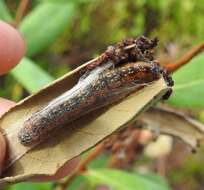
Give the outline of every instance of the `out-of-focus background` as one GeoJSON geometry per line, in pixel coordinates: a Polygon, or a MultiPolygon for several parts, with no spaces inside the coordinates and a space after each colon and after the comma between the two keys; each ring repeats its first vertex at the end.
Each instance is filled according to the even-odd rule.
{"type": "MultiPolygon", "coordinates": [[[[204,40],[204,0],[187,0],[183,1],[179,0],[78,0],[32,0],[23,8],[23,0],[0,0],[0,19],[5,21],[15,26],[22,33],[27,45],[27,52],[20,64],[7,75],[0,77],[0,96],[17,101],[35,92],[47,84],[85,62],[95,57],[105,50],[107,46],[115,43],[127,37],[136,37],[140,35],[144,35],[151,38],[155,36],[159,38],[159,45],[156,51],[156,57],[162,65],[173,62],[187,50],[204,40]]],[[[123,171],[148,173],[148,177],[141,180],[152,180],[152,184],[161,184],[161,189],[166,189],[181,190],[202,190],[204,185],[204,171],[203,167],[204,161],[203,156],[204,152],[204,148],[201,147],[196,154],[191,154],[188,147],[179,140],[172,141],[170,137],[163,136],[160,140],[160,145],[145,150],[133,155],[135,162],[130,165],[116,166],[114,168],[123,168],[123,171]],[[150,152],[155,152],[164,144],[164,150],[155,155],[150,152]]],[[[191,82],[192,73],[200,76],[199,83],[192,83],[191,87],[187,85],[180,88],[175,88],[175,92],[168,103],[174,106],[193,112],[194,116],[200,121],[204,121],[204,104],[202,98],[204,94],[202,90],[204,76],[203,69],[204,55],[201,54],[192,61],[197,63],[196,67],[189,64],[188,72],[175,73],[175,85],[182,84],[184,80],[187,84],[191,82]],[[181,83],[180,78],[184,78],[181,83]]],[[[27,183],[17,184],[4,189],[15,190],[33,189],[47,190],[53,188],[53,183],[45,183],[37,184],[27,183]]],[[[91,169],[106,168],[106,164],[112,155],[105,153],[90,164],[91,169]]],[[[79,177],[67,189],[69,190],[88,189],[86,179],[79,177]]],[[[102,181],[107,187],[99,187],[107,190],[108,183],[102,181]]]]}

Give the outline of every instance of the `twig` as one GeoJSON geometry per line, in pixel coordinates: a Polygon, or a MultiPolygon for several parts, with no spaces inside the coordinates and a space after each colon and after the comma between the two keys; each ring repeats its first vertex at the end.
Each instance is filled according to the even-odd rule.
{"type": "Polygon", "coordinates": [[[166,177],[166,167],[167,163],[166,160],[166,156],[162,156],[164,157],[161,157],[157,159],[156,168],[158,175],[163,176],[161,177],[166,177]]]}
{"type": "Polygon", "coordinates": [[[76,177],[82,173],[86,170],[86,166],[101,153],[104,147],[103,143],[101,143],[97,145],[91,153],[90,151],[90,153],[85,159],[80,162],[78,166],[70,176],[63,180],[59,182],[57,182],[55,190],[65,190],[75,177],[76,177]]]}
{"type": "Polygon", "coordinates": [[[172,73],[179,69],[181,67],[188,63],[189,61],[204,49],[204,41],[202,42],[190,50],[186,53],[179,59],[174,63],[171,63],[164,66],[165,69],[170,73],[172,73]]]}
{"type": "Polygon", "coordinates": [[[16,13],[16,15],[15,20],[13,25],[16,27],[17,27],[22,19],[22,18],[24,15],[29,3],[29,0],[21,0],[17,10],[16,13]]]}

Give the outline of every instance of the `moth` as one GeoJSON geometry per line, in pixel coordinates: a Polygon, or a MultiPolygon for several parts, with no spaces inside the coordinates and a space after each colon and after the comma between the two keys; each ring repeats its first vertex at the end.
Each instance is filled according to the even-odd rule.
{"type": "MultiPolygon", "coordinates": [[[[58,97],[52,100],[44,107],[33,114],[24,122],[23,126],[18,133],[18,138],[21,144],[25,146],[31,146],[46,139],[55,129],[65,126],[69,123],[94,110],[116,102],[133,92],[140,89],[161,78],[161,77],[165,78],[168,85],[172,85],[172,80],[161,68],[158,64],[158,62],[149,58],[148,52],[145,52],[145,47],[141,46],[140,48],[134,45],[136,41],[124,41],[114,48],[118,51],[113,51],[112,54],[106,61],[99,59],[97,64],[92,65],[87,71],[79,80],[77,84],[72,88],[58,97]],[[133,46],[127,49],[131,45],[133,46]]],[[[145,40],[144,46],[147,45],[145,40]]]]}

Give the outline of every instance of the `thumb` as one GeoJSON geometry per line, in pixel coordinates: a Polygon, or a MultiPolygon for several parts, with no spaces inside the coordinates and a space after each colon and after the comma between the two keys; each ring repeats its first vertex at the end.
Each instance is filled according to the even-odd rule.
{"type": "Polygon", "coordinates": [[[0,175],[2,173],[3,167],[4,162],[6,154],[6,143],[4,138],[2,134],[1,133],[0,131],[0,175]]]}
{"type": "Polygon", "coordinates": [[[25,43],[20,35],[17,30],[16,30],[8,24],[4,22],[0,21],[0,75],[4,74],[6,73],[16,65],[20,60],[24,54],[25,52],[25,43]]]}
{"type": "MultiPolygon", "coordinates": [[[[1,175],[3,168],[4,163],[6,154],[6,143],[5,139],[2,134],[0,129],[0,175],[1,175]]],[[[15,103],[5,99],[1,98],[0,99],[0,117],[13,106],[15,105],[15,103]]]]}

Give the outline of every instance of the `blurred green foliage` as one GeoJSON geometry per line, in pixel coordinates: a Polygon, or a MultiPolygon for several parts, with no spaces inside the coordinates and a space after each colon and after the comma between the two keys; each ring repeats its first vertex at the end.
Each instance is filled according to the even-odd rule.
{"type": "Polygon", "coordinates": [[[203,157],[204,149],[203,142],[202,145],[195,154],[188,155],[188,156],[186,159],[182,160],[183,164],[179,167],[175,167],[169,172],[168,177],[171,181],[174,184],[181,187],[182,186],[188,187],[189,190],[195,190],[202,189],[203,187],[204,175],[204,171],[202,167],[204,163],[203,157]]]}
{"type": "Polygon", "coordinates": [[[46,85],[54,80],[54,78],[52,77],[46,72],[39,67],[33,62],[27,58],[26,57],[22,59],[20,64],[16,66],[16,68],[15,69],[11,71],[11,73],[19,83],[23,84],[23,87],[29,91],[31,93],[33,93],[37,91],[46,85]]]}
{"type": "Polygon", "coordinates": [[[103,169],[99,169],[97,170],[89,170],[85,175],[92,187],[94,187],[99,184],[108,184],[109,187],[113,189],[122,190],[133,190],[136,188],[134,187],[139,187],[140,190],[169,190],[169,188],[167,184],[160,178],[155,176],[155,174],[153,177],[140,175],[140,174],[124,172],[119,170],[103,169]]]}
{"type": "MultiPolygon", "coordinates": [[[[0,92],[1,96],[17,101],[47,85],[56,78],[60,76],[102,52],[109,44],[112,44],[126,37],[135,37],[142,34],[150,37],[159,36],[160,42],[157,54],[160,55],[166,47],[170,43],[183,49],[189,48],[202,40],[204,32],[203,22],[204,4],[203,0],[194,1],[190,0],[181,1],[173,0],[98,0],[34,0],[30,2],[27,13],[18,27],[25,39],[27,44],[27,51],[26,56],[16,68],[12,70],[10,74],[0,78],[1,87],[0,92]]],[[[175,82],[174,93],[168,103],[178,107],[198,108],[203,109],[204,105],[202,98],[204,95],[204,74],[203,69],[204,56],[201,55],[191,61],[191,63],[178,71],[173,76],[175,82]]],[[[103,183],[110,183],[112,187],[118,189],[118,185],[124,189],[131,189],[128,185],[136,186],[140,184],[141,189],[168,189],[168,186],[161,180],[157,183],[153,180],[147,177],[118,171],[98,170],[96,168],[105,166],[106,158],[100,156],[99,160],[95,160],[92,164],[90,172],[87,176],[77,178],[68,189],[77,189],[83,183],[87,184],[87,179],[95,185],[103,183]],[[119,185],[118,182],[123,183],[119,185]]],[[[15,17],[15,14],[20,1],[18,0],[0,0],[0,19],[12,23],[15,17]]],[[[52,183],[40,184],[35,184],[23,183],[6,188],[10,190],[27,189],[40,189],[44,190],[51,189],[52,183]]],[[[174,58],[175,59],[185,51],[181,49],[174,58]]],[[[198,170],[198,163],[194,162],[193,168],[198,170]]],[[[191,173],[196,173],[195,170],[185,169],[191,173]]]]}
{"type": "Polygon", "coordinates": [[[7,22],[12,20],[12,19],[11,15],[10,15],[6,5],[4,2],[5,1],[0,1],[0,18],[3,20],[7,21],[7,22]]]}
{"type": "Polygon", "coordinates": [[[12,187],[7,188],[7,190],[29,190],[27,189],[32,190],[50,190],[52,188],[52,184],[50,183],[20,183],[14,186],[10,186],[12,187]]]}
{"type": "Polygon", "coordinates": [[[27,50],[26,55],[30,57],[38,53],[51,45],[65,29],[66,27],[70,25],[72,15],[74,14],[74,7],[73,3],[68,2],[64,3],[59,2],[57,3],[52,3],[46,2],[48,3],[42,3],[35,7],[23,20],[20,24],[19,29],[19,30],[23,36],[27,44],[27,50]]]}
{"type": "Polygon", "coordinates": [[[173,93],[170,99],[169,98],[169,103],[173,104],[173,105],[181,107],[195,108],[202,108],[204,107],[204,103],[203,99],[204,91],[203,87],[204,85],[204,55],[202,54],[194,58],[190,63],[186,65],[175,73],[173,75],[175,85],[173,89],[173,93]]]}

